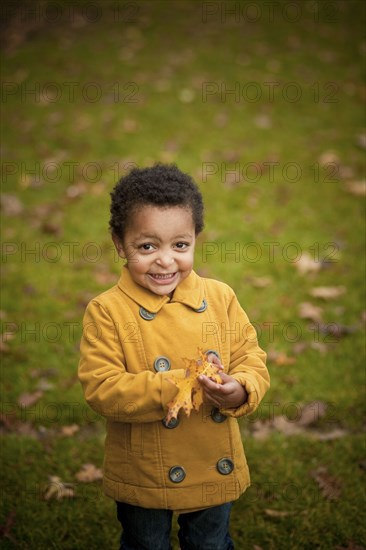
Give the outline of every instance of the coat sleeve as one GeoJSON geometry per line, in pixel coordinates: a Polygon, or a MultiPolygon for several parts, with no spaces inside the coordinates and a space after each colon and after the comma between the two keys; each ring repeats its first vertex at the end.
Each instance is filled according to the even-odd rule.
{"type": "Polygon", "coordinates": [[[228,308],[228,313],[230,336],[231,340],[230,345],[230,362],[228,374],[232,376],[243,386],[248,394],[247,401],[242,405],[234,409],[222,409],[222,412],[227,415],[237,417],[250,414],[256,410],[264,395],[268,389],[270,384],[270,379],[266,364],[266,353],[259,347],[255,328],[249,321],[248,317],[240,305],[234,293],[228,308]]]}
{"type": "MultiPolygon", "coordinates": [[[[172,373],[166,372],[155,373],[149,370],[142,371],[135,374],[127,372],[123,350],[115,325],[111,317],[102,304],[94,300],[87,306],[83,321],[83,332],[80,347],[80,358],[78,374],[84,393],[87,402],[96,412],[114,421],[129,422],[152,422],[164,418],[166,404],[178,393],[178,388],[165,379],[172,373]]],[[[176,369],[174,375],[184,378],[184,369],[176,369]]]]}

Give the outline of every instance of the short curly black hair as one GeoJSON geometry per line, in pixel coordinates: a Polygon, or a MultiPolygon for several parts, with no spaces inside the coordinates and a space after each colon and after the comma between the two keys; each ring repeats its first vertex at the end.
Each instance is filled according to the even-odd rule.
{"type": "Polygon", "coordinates": [[[122,241],[131,218],[139,206],[150,205],[161,207],[168,207],[179,206],[191,209],[196,236],[203,230],[203,203],[202,196],[197,186],[189,175],[180,171],[175,164],[164,164],[158,163],[151,167],[145,168],[134,168],[125,176],[120,179],[111,193],[111,205],[110,209],[111,215],[109,224],[112,234],[122,241]]]}

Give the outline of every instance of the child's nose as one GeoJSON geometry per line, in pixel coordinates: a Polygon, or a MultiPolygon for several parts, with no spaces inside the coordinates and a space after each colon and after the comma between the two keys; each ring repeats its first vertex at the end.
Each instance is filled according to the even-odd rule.
{"type": "Polygon", "coordinates": [[[158,265],[159,265],[165,268],[169,267],[174,261],[174,259],[170,254],[166,253],[162,254],[161,254],[157,260],[158,265]]]}

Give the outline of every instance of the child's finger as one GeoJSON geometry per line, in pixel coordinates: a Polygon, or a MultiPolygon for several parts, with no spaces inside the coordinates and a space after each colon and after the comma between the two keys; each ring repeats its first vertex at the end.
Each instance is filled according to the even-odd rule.
{"type": "Polygon", "coordinates": [[[221,369],[225,369],[224,368],[219,359],[214,353],[209,353],[207,357],[208,362],[212,363],[213,364],[221,369]]]}

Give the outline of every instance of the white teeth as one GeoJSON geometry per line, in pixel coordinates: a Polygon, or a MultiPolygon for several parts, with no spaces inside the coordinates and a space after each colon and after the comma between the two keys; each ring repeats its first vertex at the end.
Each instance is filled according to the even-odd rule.
{"type": "Polygon", "coordinates": [[[175,275],[173,274],[153,274],[151,275],[155,278],[162,279],[168,279],[173,277],[175,275]]]}

